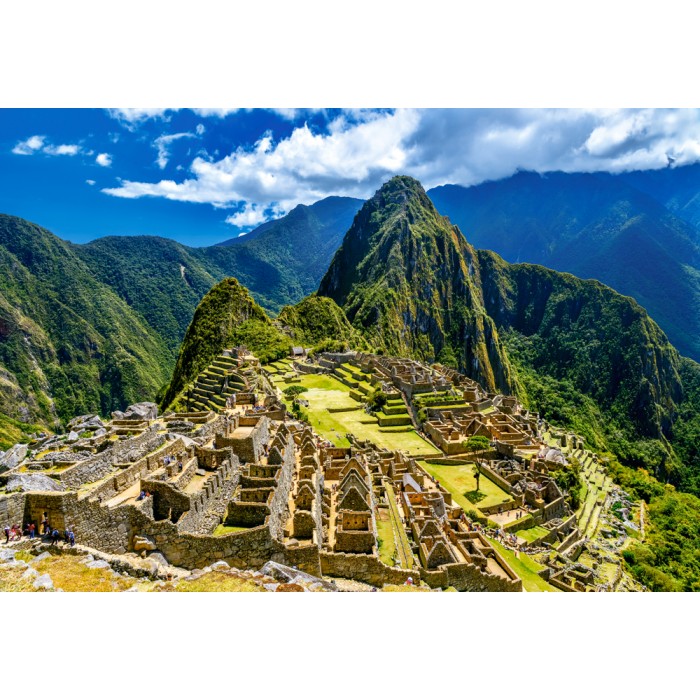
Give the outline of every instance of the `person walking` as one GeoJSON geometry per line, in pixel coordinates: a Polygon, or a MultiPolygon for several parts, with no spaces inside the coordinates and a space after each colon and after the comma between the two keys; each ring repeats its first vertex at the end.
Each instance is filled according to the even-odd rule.
{"type": "Polygon", "coordinates": [[[51,534],[51,544],[56,545],[58,542],[60,538],[60,534],[58,529],[54,528],[51,534]]]}
{"type": "Polygon", "coordinates": [[[4,526],[4,532],[6,539],[5,544],[9,543],[11,529],[9,525],[4,526]]]}
{"type": "Polygon", "coordinates": [[[30,540],[35,538],[35,533],[36,527],[34,523],[30,521],[28,528],[29,536],[30,540]]]}

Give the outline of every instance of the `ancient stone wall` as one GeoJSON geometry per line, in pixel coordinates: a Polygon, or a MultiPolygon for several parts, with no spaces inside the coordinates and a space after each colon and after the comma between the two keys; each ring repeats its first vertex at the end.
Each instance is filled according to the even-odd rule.
{"type": "Polygon", "coordinates": [[[384,583],[399,585],[404,583],[409,576],[416,578],[416,572],[408,569],[401,569],[389,567],[373,556],[365,554],[352,554],[333,552],[335,553],[321,551],[320,556],[322,575],[359,580],[373,586],[381,587],[384,583]]]}
{"type": "MultiPolygon", "coordinates": [[[[15,493],[0,498],[0,528],[4,528],[7,524],[11,527],[16,524],[23,528],[25,524],[25,505],[26,497],[24,493],[15,493]]],[[[40,520],[36,522],[37,528],[40,524],[40,520]]]]}
{"type": "Polygon", "coordinates": [[[165,435],[159,435],[156,431],[149,429],[140,435],[126,440],[115,442],[113,446],[103,452],[85,460],[59,474],[59,479],[64,487],[78,488],[84,484],[96,482],[110,473],[114,464],[120,464],[134,462],[161,446],[166,440],[165,435]]]}

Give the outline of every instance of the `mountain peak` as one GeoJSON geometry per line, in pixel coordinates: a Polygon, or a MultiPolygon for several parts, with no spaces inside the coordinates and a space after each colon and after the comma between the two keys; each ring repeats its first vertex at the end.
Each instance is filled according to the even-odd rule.
{"type": "Polygon", "coordinates": [[[473,278],[476,273],[473,249],[452,225],[438,213],[419,182],[412,177],[398,176],[386,182],[362,208],[355,218],[319,287],[319,295],[330,297],[343,308],[350,322],[367,335],[371,344],[391,354],[411,356],[430,361],[443,357],[456,357],[459,365],[491,390],[498,388],[511,390],[510,368],[501,350],[496,329],[485,314],[478,286],[473,278]]]}

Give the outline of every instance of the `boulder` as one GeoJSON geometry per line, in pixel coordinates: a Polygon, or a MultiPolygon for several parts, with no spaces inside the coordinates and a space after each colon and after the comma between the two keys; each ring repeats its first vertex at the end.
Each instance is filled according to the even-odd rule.
{"type": "Polygon", "coordinates": [[[109,563],[103,560],[95,560],[87,564],[87,568],[94,569],[109,569],[111,568],[109,563]]]}
{"type": "Polygon", "coordinates": [[[213,571],[224,570],[228,570],[231,568],[227,562],[223,561],[218,561],[213,564],[209,568],[213,571]]]}
{"type": "Polygon", "coordinates": [[[23,461],[27,455],[28,447],[26,444],[16,444],[6,452],[0,460],[0,472],[13,469],[23,461]]]}
{"type": "Polygon", "coordinates": [[[64,490],[60,484],[44,474],[30,474],[13,474],[8,478],[7,487],[8,492],[19,490],[24,492],[33,491],[52,491],[59,492],[64,490]]]}
{"type": "Polygon", "coordinates": [[[138,535],[134,537],[133,549],[138,552],[145,551],[155,551],[157,548],[156,544],[147,537],[138,535]]]}
{"type": "Polygon", "coordinates": [[[0,563],[9,561],[13,561],[15,558],[15,551],[10,549],[2,549],[0,552],[0,563]]]}
{"type": "Polygon", "coordinates": [[[35,564],[45,560],[49,558],[51,558],[52,555],[48,552],[44,552],[34,558],[33,563],[35,564]]]}
{"type": "Polygon", "coordinates": [[[302,582],[307,586],[316,584],[325,590],[336,591],[337,588],[335,584],[315,576],[277,562],[269,561],[261,569],[262,574],[269,576],[282,583],[297,583],[302,582]]]}
{"type": "MultiPolygon", "coordinates": [[[[158,415],[158,408],[156,404],[151,402],[141,402],[139,403],[128,406],[127,410],[121,414],[121,419],[128,420],[143,420],[143,421],[156,419],[158,415]]],[[[117,414],[122,412],[113,412],[117,414]]]]}
{"type": "Polygon", "coordinates": [[[161,552],[154,551],[149,554],[147,560],[156,562],[159,567],[166,567],[170,565],[167,560],[161,552]]]}
{"type": "Polygon", "coordinates": [[[72,430],[71,430],[68,435],[66,439],[67,443],[73,443],[78,441],[79,437],[78,433],[72,430]]]}
{"type": "Polygon", "coordinates": [[[99,416],[92,414],[87,414],[73,419],[66,425],[72,430],[79,431],[100,428],[105,426],[99,416]]]}
{"type": "Polygon", "coordinates": [[[48,574],[45,574],[36,578],[33,583],[33,587],[38,590],[53,590],[54,586],[53,582],[51,578],[48,574]]]}

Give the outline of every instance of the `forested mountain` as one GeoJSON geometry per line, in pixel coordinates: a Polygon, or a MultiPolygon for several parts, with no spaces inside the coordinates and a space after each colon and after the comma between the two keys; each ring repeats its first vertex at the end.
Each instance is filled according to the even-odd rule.
{"type": "Polygon", "coordinates": [[[470,242],[478,248],[493,250],[510,262],[529,262],[572,273],[579,277],[596,279],[637,300],[659,324],[682,354],[700,360],[700,235],[694,226],[673,214],[666,206],[670,201],[661,201],[633,187],[623,177],[600,174],[531,173],[521,172],[509,178],[472,187],[446,186],[428,192],[439,211],[459,227],[470,242]]]}
{"type": "Polygon", "coordinates": [[[17,218],[0,215],[0,335],[0,414],[27,423],[42,423],[50,426],[78,414],[92,411],[104,414],[145,397],[152,396],[167,378],[169,370],[168,354],[164,341],[148,326],[147,322],[111,289],[96,279],[93,273],[71,246],[39,227],[17,218]]]}

